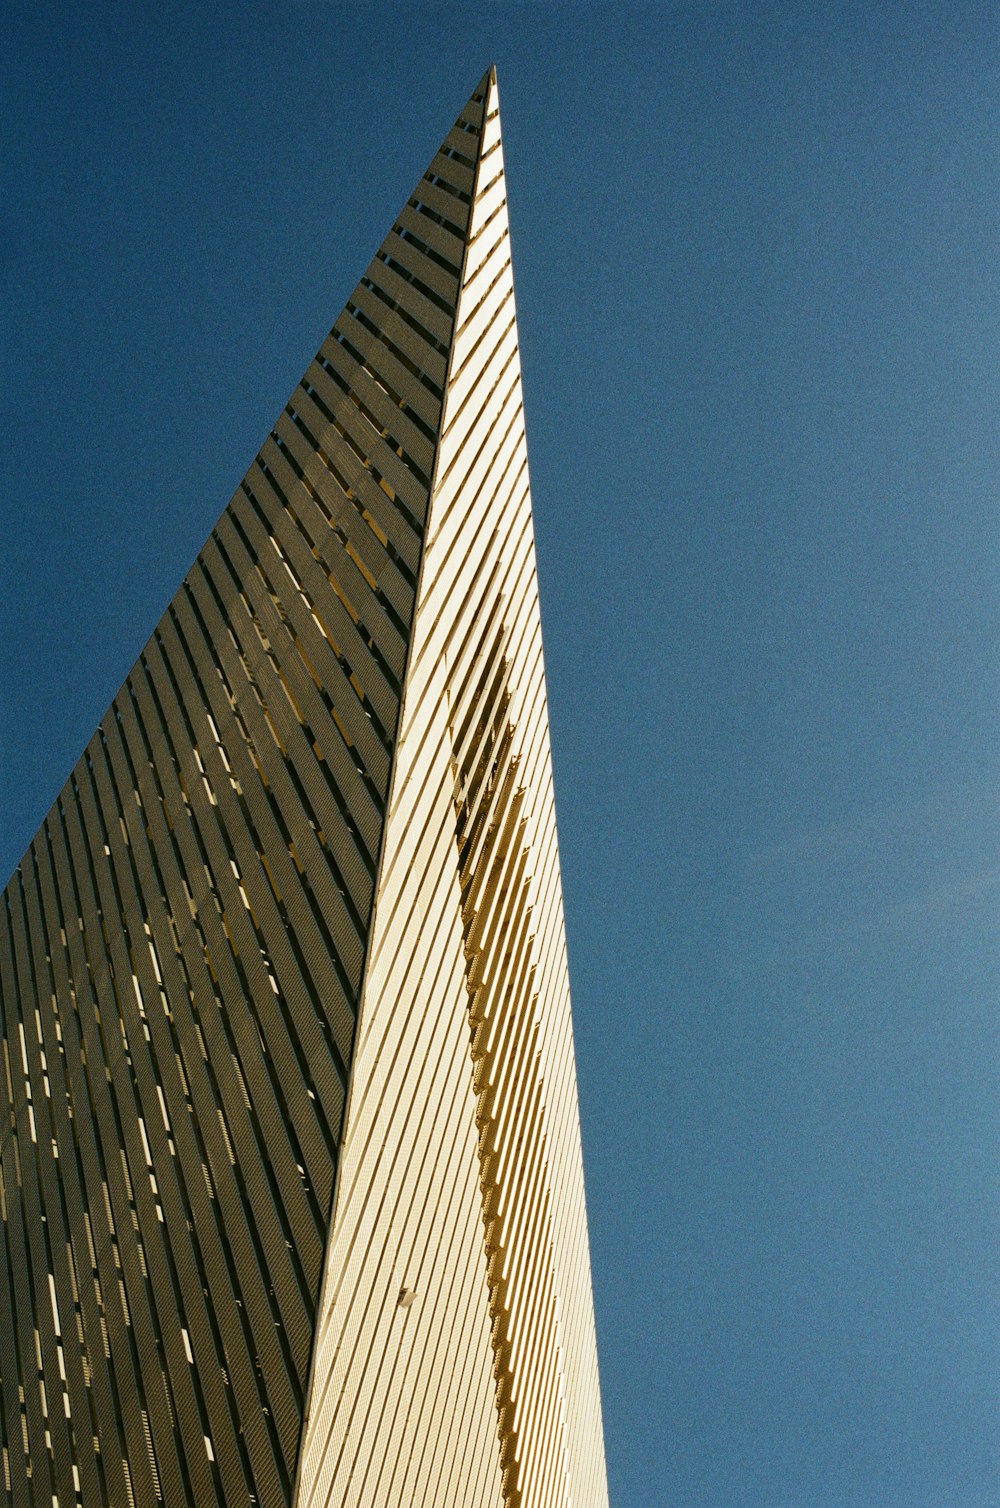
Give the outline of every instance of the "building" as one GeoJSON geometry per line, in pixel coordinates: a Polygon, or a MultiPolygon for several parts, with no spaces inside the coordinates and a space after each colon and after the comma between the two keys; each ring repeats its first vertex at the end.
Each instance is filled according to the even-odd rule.
{"type": "Polygon", "coordinates": [[[0,1393],[5,1487],[16,1508],[407,1505],[599,1506],[607,1502],[575,1078],[498,102],[492,73],[482,80],[374,259],[137,661],[7,888],[0,928],[4,1063],[0,1094],[0,1393]]]}

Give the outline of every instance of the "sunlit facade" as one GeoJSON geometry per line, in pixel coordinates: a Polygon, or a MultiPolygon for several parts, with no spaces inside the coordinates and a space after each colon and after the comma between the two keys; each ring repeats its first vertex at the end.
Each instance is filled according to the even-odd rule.
{"type": "Polygon", "coordinates": [[[7,888],[0,937],[4,1072],[0,1086],[0,1394],[5,1488],[16,1508],[250,1505],[603,1508],[607,1501],[573,1049],[498,100],[493,73],[483,78],[375,257],[150,639],[7,888]]]}

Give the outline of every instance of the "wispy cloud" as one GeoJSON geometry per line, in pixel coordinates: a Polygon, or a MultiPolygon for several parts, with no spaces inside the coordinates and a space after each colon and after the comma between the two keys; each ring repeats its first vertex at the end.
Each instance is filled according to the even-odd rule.
{"type": "Polygon", "coordinates": [[[880,941],[907,948],[932,945],[933,938],[964,926],[980,926],[984,907],[1000,901],[1000,789],[996,781],[942,785],[929,795],[837,820],[807,824],[748,854],[740,869],[742,943],[758,957],[778,952],[799,956],[825,954],[831,960],[880,941]]]}

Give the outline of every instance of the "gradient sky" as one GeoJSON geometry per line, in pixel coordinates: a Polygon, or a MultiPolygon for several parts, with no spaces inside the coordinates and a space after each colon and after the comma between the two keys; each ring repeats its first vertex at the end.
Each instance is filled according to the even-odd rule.
{"type": "Polygon", "coordinates": [[[5,483],[0,884],[5,881],[292,389],[487,62],[497,61],[502,102],[569,940],[610,1487],[615,1508],[979,1508],[1000,1503],[1000,1227],[997,670],[1000,359],[1000,10],[993,4],[504,4],[197,3],[148,6],[15,0],[3,14],[5,483]]]}

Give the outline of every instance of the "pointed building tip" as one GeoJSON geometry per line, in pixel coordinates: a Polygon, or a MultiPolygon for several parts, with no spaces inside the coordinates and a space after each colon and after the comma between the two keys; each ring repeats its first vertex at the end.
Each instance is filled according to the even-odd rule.
{"type": "Polygon", "coordinates": [[[477,158],[482,146],[482,134],[486,116],[496,108],[496,65],[491,62],[475,86],[456,123],[464,130],[470,131],[474,130],[478,137],[477,158]]]}
{"type": "Polygon", "coordinates": [[[496,89],[497,77],[495,63],[491,62],[478,82],[472,94],[471,100],[484,99],[489,95],[491,88],[496,89]]]}

